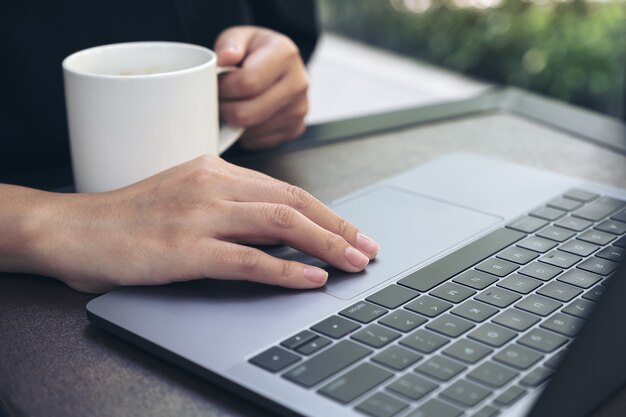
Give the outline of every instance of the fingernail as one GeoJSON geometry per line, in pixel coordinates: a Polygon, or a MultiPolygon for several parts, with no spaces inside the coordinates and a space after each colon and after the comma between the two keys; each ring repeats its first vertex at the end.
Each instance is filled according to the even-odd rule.
{"type": "Polygon", "coordinates": [[[370,255],[375,256],[378,252],[379,248],[379,244],[367,236],[361,233],[357,233],[356,242],[359,249],[363,252],[370,255]]]}
{"type": "Polygon", "coordinates": [[[328,277],[328,272],[324,270],[319,268],[305,267],[303,273],[305,278],[312,282],[317,284],[321,284],[325,283],[328,277]]]}
{"type": "Polygon", "coordinates": [[[240,47],[236,45],[227,45],[222,47],[218,50],[221,52],[228,52],[237,53],[240,51],[240,47]]]}
{"type": "Polygon", "coordinates": [[[356,268],[363,269],[369,262],[369,258],[365,255],[359,251],[352,247],[348,247],[345,252],[345,256],[348,261],[356,268]]]}

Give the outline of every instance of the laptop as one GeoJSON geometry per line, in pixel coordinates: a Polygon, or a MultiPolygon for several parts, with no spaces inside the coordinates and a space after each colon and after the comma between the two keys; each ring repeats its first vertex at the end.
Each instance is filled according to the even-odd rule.
{"type": "MultiPolygon", "coordinates": [[[[381,244],[379,256],[359,275],[330,269],[328,284],[319,290],[298,291],[245,282],[203,280],[158,287],[125,287],[91,300],[86,309],[91,322],[282,415],[315,416],[430,417],[555,415],[565,397],[575,408],[558,415],[583,415],[626,380],[625,360],[618,354],[626,349],[616,318],[625,314],[615,295],[611,305],[599,301],[610,283],[623,294],[626,278],[614,279],[626,248],[626,190],[610,187],[481,156],[463,153],[447,155],[347,196],[331,206],[381,244]],[[584,330],[580,343],[572,344],[595,306],[606,314],[584,330]],[[594,354],[603,340],[613,340],[614,356],[594,354]],[[591,388],[575,377],[577,371],[590,373],[589,381],[604,377],[591,388]],[[603,372],[590,372],[590,357],[603,372]],[[556,369],[558,387],[548,384],[556,369]]],[[[272,254],[321,265],[320,261],[286,248],[275,248],[272,254]]]]}

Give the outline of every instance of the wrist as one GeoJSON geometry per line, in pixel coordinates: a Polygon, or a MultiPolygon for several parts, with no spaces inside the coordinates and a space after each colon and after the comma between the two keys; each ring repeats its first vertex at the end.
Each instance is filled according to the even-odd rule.
{"type": "Polygon", "coordinates": [[[0,204],[0,270],[9,272],[32,273],[47,275],[54,275],[46,261],[45,248],[52,240],[51,225],[58,196],[53,193],[16,186],[1,185],[0,194],[3,200],[0,204]]]}

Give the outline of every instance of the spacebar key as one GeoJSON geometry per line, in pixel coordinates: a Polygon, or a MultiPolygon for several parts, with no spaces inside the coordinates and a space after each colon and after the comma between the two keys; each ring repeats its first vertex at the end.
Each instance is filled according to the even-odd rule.
{"type": "Polygon", "coordinates": [[[439,284],[443,282],[525,237],[525,234],[509,229],[503,228],[495,231],[473,242],[409,275],[397,283],[422,292],[427,291],[439,284]]]}
{"type": "Polygon", "coordinates": [[[302,363],[283,375],[283,377],[296,383],[306,387],[310,387],[316,384],[338,372],[355,362],[371,353],[373,351],[351,341],[344,340],[327,349],[316,356],[302,363]]]}

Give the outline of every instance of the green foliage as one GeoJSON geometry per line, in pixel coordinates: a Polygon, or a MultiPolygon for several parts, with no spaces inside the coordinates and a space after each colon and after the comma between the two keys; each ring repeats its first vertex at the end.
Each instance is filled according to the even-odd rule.
{"type": "Polygon", "coordinates": [[[319,0],[322,21],[324,28],[371,44],[428,61],[492,82],[517,86],[601,111],[616,116],[623,114],[626,73],[626,0],[591,1],[585,0],[319,0]]]}

